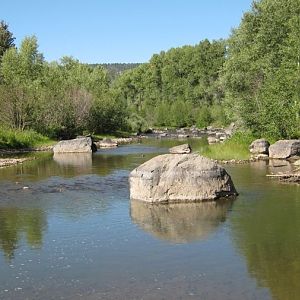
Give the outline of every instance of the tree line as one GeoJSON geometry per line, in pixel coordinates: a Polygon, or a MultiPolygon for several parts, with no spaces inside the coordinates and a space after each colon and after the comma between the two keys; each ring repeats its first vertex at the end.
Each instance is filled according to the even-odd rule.
{"type": "MultiPolygon", "coordinates": [[[[104,133],[114,131],[125,126],[126,120],[126,108],[116,97],[113,90],[109,89],[109,80],[107,72],[101,67],[91,67],[70,57],[64,57],[58,62],[47,63],[38,49],[37,39],[33,36],[25,38],[18,49],[14,46],[14,40],[10,32],[6,44],[1,42],[1,50],[3,54],[1,58],[0,73],[0,119],[1,125],[22,130],[29,128],[51,137],[58,138],[67,138],[87,132],[95,133],[99,132],[104,133]]],[[[2,21],[0,31],[7,32],[7,25],[2,21]]],[[[4,34],[0,33],[1,39],[4,34]]]]}
{"type": "Polygon", "coordinates": [[[136,68],[125,73],[117,79],[113,86],[118,92],[119,98],[127,103],[128,109],[131,117],[130,121],[133,127],[137,130],[153,126],[170,126],[179,127],[190,126],[195,124],[199,127],[204,127],[213,122],[217,123],[221,125],[227,122],[223,107],[224,90],[221,84],[220,77],[220,72],[225,62],[226,52],[226,42],[222,40],[218,41],[212,41],[204,40],[197,45],[171,49],[168,51],[153,55],[149,62],[141,65],[136,68]]]}
{"type": "Polygon", "coordinates": [[[120,77],[117,82],[121,95],[127,102],[132,116],[131,121],[136,120],[137,126],[173,126],[177,127],[195,125],[202,127],[213,124],[217,126],[225,126],[233,121],[238,123],[241,127],[251,130],[255,135],[276,138],[298,138],[300,134],[300,0],[263,0],[253,2],[251,10],[245,13],[239,27],[235,29],[227,40],[211,41],[205,40],[194,46],[187,46],[173,49],[153,56],[148,63],[130,71],[120,77]]]}
{"type": "Polygon", "coordinates": [[[153,55],[147,63],[137,65],[132,69],[111,76],[103,66],[82,64],[73,58],[65,57],[58,62],[47,63],[38,49],[36,37],[25,38],[18,49],[14,46],[14,39],[5,23],[1,21],[0,32],[0,121],[7,126],[23,129],[30,128],[47,135],[66,137],[79,133],[90,132],[104,133],[119,130],[143,131],[155,126],[179,127],[195,125],[199,127],[205,127],[212,124],[216,126],[225,126],[233,121],[257,135],[278,138],[292,138],[300,136],[300,0],[262,0],[253,2],[251,9],[245,13],[238,28],[234,29],[227,40],[204,40],[196,45],[175,48],[153,55]]]}

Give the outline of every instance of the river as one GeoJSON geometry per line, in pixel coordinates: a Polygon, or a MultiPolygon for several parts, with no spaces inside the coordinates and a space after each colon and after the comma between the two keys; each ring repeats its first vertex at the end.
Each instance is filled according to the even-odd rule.
{"type": "MultiPolygon", "coordinates": [[[[39,158],[16,166],[0,169],[0,299],[208,299],[300,299],[300,185],[283,184],[266,177],[269,168],[268,163],[262,162],[240,165],[225,165],[226,169],[231,176],[239,193],[238,198],[233,202],[208,203],[149,206],[139,202],[129,202],[128,177],[130,170],[157,154],[167,152],[168,147],[183,142],[149,139],[140,144],[125,145],[115,149],[102,150],[92,155],[70,155],[55,157],[50,153],[36,154],[39,158]]],[[[202,140],[191,140],[192,146],[201,146],[202,140]]]]}

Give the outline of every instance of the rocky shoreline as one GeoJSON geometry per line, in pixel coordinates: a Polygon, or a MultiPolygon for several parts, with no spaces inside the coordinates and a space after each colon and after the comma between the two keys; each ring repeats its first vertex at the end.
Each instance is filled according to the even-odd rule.
{"type": "Polygon", "coordinates": [[[36,158],[29,157],[27,158],[0,158],[0,168],[8,167],[11,166],[19,164],[22,164],[23,162],[35,159],[36,158]]]}

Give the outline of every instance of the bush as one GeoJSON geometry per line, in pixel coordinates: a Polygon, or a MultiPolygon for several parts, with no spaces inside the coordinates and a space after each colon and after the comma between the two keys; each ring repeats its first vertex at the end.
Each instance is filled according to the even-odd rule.
{"type": "Polygon", "coordinates": [[[203,128],[209,126],[212,122],[212,118],[211,113],[208,107],[206,106],[201,106],[203,107],[199,108],[196,114],[196,126],[199,128],[203,128]]]}
{"type": "Polygon", "coordinates": [[[224,127],[230,124],[230,122],[227,117],[224,110],[223,106],[220,104],[213,104],[210,108],[212,123],[215,127],[224,127]]]}
{"type": "Polygon", "coordinates": [[[142,132],[146,132],[149,128],[149,127],[146,121],[142,117],[135,113],[133,113],[130,117],[128,121],[129,130],[133,132],[141,133],[142,132]]]}
{"type": "Polygon", "coordinates": [[[51,143],[50,139],[32,130],[23,130],[25,131],[2,128],[4,127],[0,128],[0,148],[5,149],[14,149],[35,147],[44,144],[51,143]]]}

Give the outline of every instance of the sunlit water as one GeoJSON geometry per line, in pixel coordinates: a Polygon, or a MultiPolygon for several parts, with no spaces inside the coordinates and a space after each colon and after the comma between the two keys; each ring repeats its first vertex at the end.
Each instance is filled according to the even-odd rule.
{"type": "MultiPolygon", "coordinates": [[[[54,157],[50,154],[42,154],[38,159],[16,166],[0,170],[0,299],[206,299],[300,299],[300,186],[281,184],[265,177],[269,167],[263,162],[244,165],[226,166],[240,194],[235,202],[151,206],[129,200],[128,175],[132,169],[157,154],[166,152],[169,146],[182,142],[174,141],[146,140],[143,144],[129,145],[110,150],[104,150],[92,155],[69,155],[54,157]]],[[[199,140],[193,141],[194,145],[203,143],[199,140]]]]}

